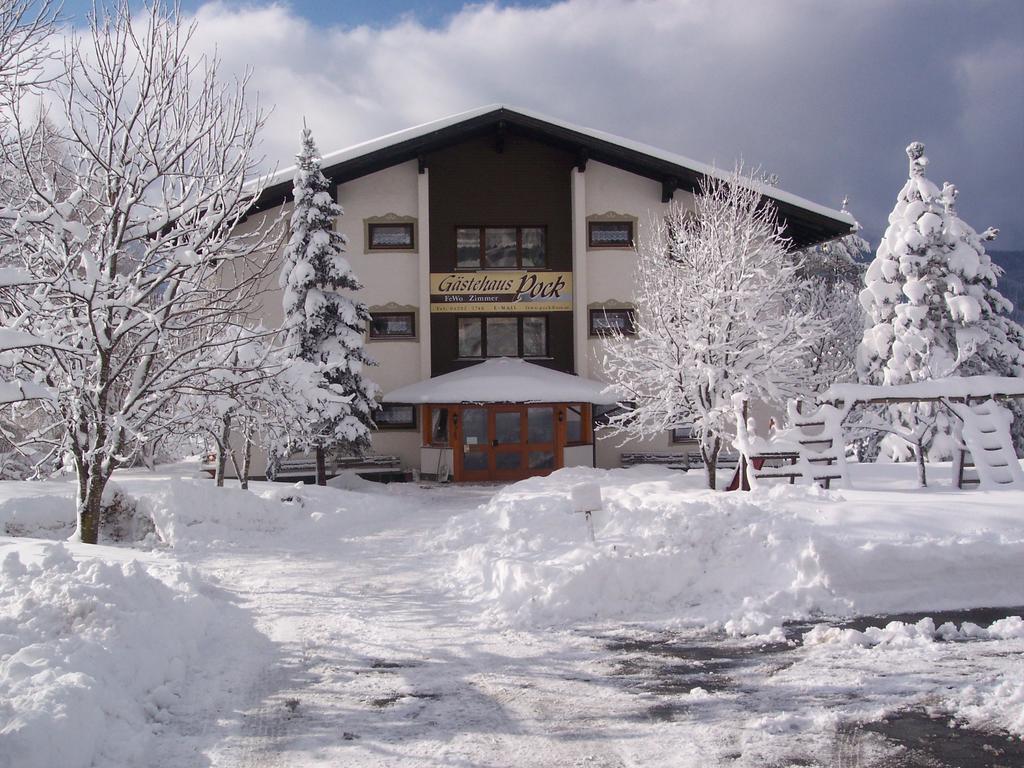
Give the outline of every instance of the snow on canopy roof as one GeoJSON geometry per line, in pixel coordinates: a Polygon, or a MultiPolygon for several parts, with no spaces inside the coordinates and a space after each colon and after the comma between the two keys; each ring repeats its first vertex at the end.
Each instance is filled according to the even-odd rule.
{"type": "Polygon", "coordinates": [[[980,376],[950,377],[897,385],[875,385],[851,383],[834,384],[818,397],[819,401],[830,402],[877,401],[897,399],[967,398],[985,398],[997,396],[1024,397],[1024,379],[1015,377],[980,376]]]}
{"type": "Polygon", "coordinates": [[[604,383],[557,371],[518,358],[495,358],[463,369],[408,385],[392,391],[382,398],[387,403],[439,404],[443,403],[562,402],[582,402],[605,405],[615,404],[621,399],[604,383]]]}
{"type": "MultiPolygon", "coordinates": [[[[347,162],[401,143],[427,136],[433,133],[488,114],[503,111],[538,121],[597,140],[613,144],[628,150],[714,178],[729,180],[731,173],[713,166],[633,140],[575,124],[525,109],[502,104],[491,104],[398,131],[336,151],[321,156],[322,166],[326,171],[331,166],[347,162]]],[[[850,213],[830,208],[767,184],[754,184],[752,188],[766,197],[854,226],[857,222],[850,213]]],[[[259,179],[266,188],[291,179],[295,171],[294,165],[259,179]]]]}

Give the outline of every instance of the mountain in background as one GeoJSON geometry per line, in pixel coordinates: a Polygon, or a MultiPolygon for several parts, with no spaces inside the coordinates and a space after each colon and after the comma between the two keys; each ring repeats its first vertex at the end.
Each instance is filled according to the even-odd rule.
{"type": "Polygon", "coordinates": [[[1016,322],[1024,324],[1024,250],[987,250],[995,263],[1002,267],[1005,273],[998,281],[998,291],[1013,303],[1014,309],[1012,317],[1016,322]]]}

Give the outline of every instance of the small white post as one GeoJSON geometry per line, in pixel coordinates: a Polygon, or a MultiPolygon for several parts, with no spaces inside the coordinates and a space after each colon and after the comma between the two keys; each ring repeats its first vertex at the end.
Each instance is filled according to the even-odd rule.
{"type": "Polygon", "coordinates": [[[591,542],[596,543],[592,512],[602,509],[601,487],[596,483],[585,483],[571,487],[571,501],[574,512],[580,512],[584,514],[591,542]]]}

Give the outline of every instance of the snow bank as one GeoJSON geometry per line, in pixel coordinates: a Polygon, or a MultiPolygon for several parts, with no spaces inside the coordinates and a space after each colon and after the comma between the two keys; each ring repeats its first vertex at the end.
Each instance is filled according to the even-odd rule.
{"type": "Polygon", "coordinates": [[[67,537],[74,529],[75,511],[71,484],[62,482],[24,481],[3,481],[0,485],[0,535],[23,536],[54,536],[67,537]]]}
{"type": "Polygon", "coordinates": [[[823,624],[816,626],[802,637],[805,645],[818,645],[827,644],[866,647],[904,647],[916,645],[926,645],[936,641],[969,640],[993,640],[1024,639],[1024,620],[1019,616],[1010,616],[995,622],[986,629],[970,622],[964,622],[959,628],[950,621],[937,627],[931,618],[927,617],[912,625],[899,621],[889,622],[884,628],[868,627],[863,632],[852,629],[844,629],[823,624]]]}
{"type": "Polygon", "coordinates": [[[1024,663],[1018,663],[1012,677],[1008,678],[1003,674],[986,675],[984,679],[952,694],[942,703],[959,718],[975,728],[1006,731],[1024,739],[1024,663]]]}
{"type": "Polygon", "coordinates": [[[454,518],[440,544],[457,553],[456,586],[484,604],[494,620],[545,624],[618,617],[720,627],[734,634],[762,634],[790,618],[1024,604],[1024,523],[1020,491],[944,495],[882,491],[824,491],[812,486],[778,486],[749,493],[714,493],[698,488],[702,479],[656,468],[605,471],[574,468],[507,486],[477,511],[454,518]],[[573,487],[592,482],[600,485],[604,508],[593,515],[595,542],[591,543],[583,516],[572,508],[573,487]]]}
{"type": "Polygon", "coordinates": [[[263,640],[240,610],[216,598],[191,569],[168,564],[114,563],[101,559],[108,548],[8,540],[0,564],[0,768],[85,768],[92,765],[125,766],[145,764],[150,737],[171,714],[180,700],[191,666],[222,648],[258,647],[263,640]]]}

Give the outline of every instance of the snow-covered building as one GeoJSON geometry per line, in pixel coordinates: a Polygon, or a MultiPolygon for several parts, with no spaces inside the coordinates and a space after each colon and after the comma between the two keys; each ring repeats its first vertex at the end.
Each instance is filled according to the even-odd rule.
{"type": "MultiPolygon", "coordinates": [[[[373,453],[398,457],[404,469],[417,469],[427,476],[448,473],[456,480],[516,479],[574,465],[618,467],[624,453],[697,453],[685,430],[629,446],[601,436],[600,415],[615,399],[599,381],[603,334],[611,326],[629,330],[633,305],[634,246],[653,217],[662,216],[671,200],[688,205],[702,175],[721,173],[709,166],[629,140],[497,104],[391,134],[323,157],[322,168],[345,212],[336,224],[348,237],[347,256],[364,287],[359,295],[373,314],[366,351],[380,364],[368,372],[385,393],[373,440],[373,453]]],[[[850,234],[853,217],[770,186],[762,193],[774,203],[796,248],[850,234]]],[[[293,171],[283,170],[272,179],[258,202],[259,218],[288,209],[293,171]]],[[[281,319],[281,297],[271,292],[265,300],[263,323],[275,326],[281,319]]]]}

